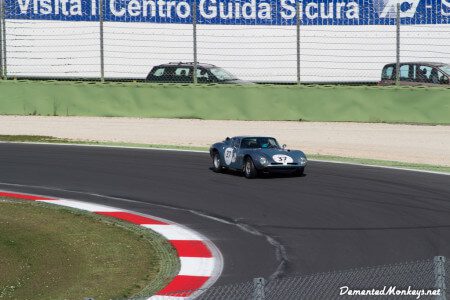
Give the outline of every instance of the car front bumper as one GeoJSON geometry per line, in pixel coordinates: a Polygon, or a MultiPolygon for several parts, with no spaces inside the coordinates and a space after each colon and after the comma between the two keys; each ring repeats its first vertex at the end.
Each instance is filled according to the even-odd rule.
{"type": "Polygon", "coordinates": [[[260,171],[272,173],[273,172],[287,173],[296,171],[297,170],[304,169],[306,166],[306,164],[302,165],[298,164],[293,164],[291,165],[270,165],[262,166],[261,164],[260,168],[258,168],[260,171]]]}

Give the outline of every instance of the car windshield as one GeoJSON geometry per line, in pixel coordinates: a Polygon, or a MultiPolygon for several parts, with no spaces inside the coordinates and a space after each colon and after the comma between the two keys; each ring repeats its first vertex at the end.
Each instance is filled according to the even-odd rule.
{"type": "Polygon", "coordinates": [[[221,68],[216,67],[210,69],[211,73],[220,81],[225,81],[236,80],[237,78],[232,74],[225,70],[221,68]]]}
{"type": "Polygon", "coordinates": [[[444,65],[439,68],[448,75],[450,75],[450,65],[444,65]]]}
{"type": "Polygon", "coordinates": [[[281,148],[276,140],[276,139],[268,137],[254,137],[250,138],[244,138],[242,139],[241,148],[245,149],[266,148],[281,148]]]}

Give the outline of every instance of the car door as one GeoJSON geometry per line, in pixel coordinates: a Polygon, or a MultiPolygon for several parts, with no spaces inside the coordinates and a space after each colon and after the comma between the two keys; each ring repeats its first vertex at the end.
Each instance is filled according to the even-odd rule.
{"type": "Polygon", "coordinates": [[[421,83],[430,83],[430,77],[433,69],[431,66],[425,65],[416,65],[415,76],[414,81],[420,84],[421,83]]]}
{"type": "Polygon", "coordinates": [[[407,84],[411,84],[409,83],[414,82],[415,69],[415,65],[411,64],[403,64],[401,65],[400,66],[400,72],[399,70],[400,78],[400,82],[403,83],[407,82],[407,84]]]}
{"type": "Polygon", "coordinates": [[[230,144],[224,151],[224,162],[225,166],[229,168],[238,169],[240,168],[236,161],[237,153],[239,149],[239,147],[240,139],[236,138],[233,138],[230,143],[230,144]]]}
{"type": "MultiPolygon", "coordinates": [[[[416,73],[416,65],[414,64],[401,64],[399,70],[400,79],[399,80],[400,85],[418,85],[415,81],[416,73]]],[[[394,71],[393,78],[394,82],[396,78],[396,69],[394,66],[394,71]]]]}
{"type": "Polygon", "coordinates": [[[158,81],[160,82],[167,83],[171,83],[176,82],[175,73],[175,68],[173,67],[165,67],[163,73],[159,78],[158,81]]]}
{"type": "Polygon", "coordinates": [[[182,66],[177,68],[176,67],[174,79],[175,77],[175,82],[180,83],[191,83],[192,81],[192,69],[193,68],[189,67],[182,66]]]}
{"type": "Polygon", "coordinates": [[[205,68],[199,67],[197,70],[197,82],[205,84],[213,82],[212,81],[210,75],[210,74],[205,68]]]}
{"type": "Polygon", "coordinates": [[[431,84],[440,85],[444,84],[448,85],[449,83],[449,79],[447,75],[446,75],[440,70],[436,67],[433,67],[430,73],[430,75],[429,80],[431,84]]]}
{"type": "Polygon", "coordinates": [[[445,73],[440,70],[436,70],[438,69],[434,70],[437,72],[438,76],[437,75],[439,84],[443,84],[447,85],[450,84],[449,76],[447,74],[449,73],[445,73]]]}
{"type": "Polygon", "coordinates": [[[233,162],[232,167],[233,165],[233,168],[240,170],[243,168],[243,160],[244,152],[241,146],[241,139],[237,138],[234,141],[233,145],[234,155],[235,155],[232,160],[233,162]]]}

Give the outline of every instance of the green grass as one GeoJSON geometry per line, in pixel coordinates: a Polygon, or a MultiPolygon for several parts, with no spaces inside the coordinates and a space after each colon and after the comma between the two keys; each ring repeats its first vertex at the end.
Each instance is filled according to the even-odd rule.
{"type": "Polygon", "coordinates": [[[34,142],[39,143],[37,142],[46,143],[69,143],[72,141],[68,139],[63,139],[49,136],[27,135],[0,135],[0,141],[13,142],[34,142]]]}
{"type": "Polygon", "coordinates": [[[444,166],[424,164],[418,164],[402,162],[385,160],[368,159],[362,158],[345,157],[325,155],[313,154],[309,154],[308,157],[313,160],[321,160],[335,162],[343,162],[360,164],[364,165],[368,165],[381,166],[402,168],[429,171],[439,172],[450,173],[450,167],[444,166]]]}
{"type": "Polygon", "coordinates": [[[87,296],[96,299],[121,299],[136,296],[148,296],[165,286],[179,270],[179,261],[174,250],[164,238],[146,229],[111,218],[53,205],[28,201],[22,201],[0,198],[0,298],[11,299],[82,299],[87,296]]]}
{"type": "Polygon", "coordinates": [[[205,151],[209,149],[207,147],[189,146],[166,145],[156,144],[129,143],[113,142],[108,142],[79,140],[75,140],[60,138],[49,136],[25,135],[0,135],[0,141],[7,142],[16,142],[47,143],[70,144],[93,145],[116,146],[130,147],[149,148],[167,149],[188,150],[205,151]]]}
{"type": "MultiPolygon", "coordinates": [[[[151,144],[128,143],[112,142],[84,141],[65,139],[47,136],[7,135],[0,135],[0,141],[19,142],[34,142],[53,143],[74,144],[125,147],[132,147],[152,149],[164,149],[185,150],[208,151],[209,147],[171,145],[151,144]]],[[[340,162],[353,163],[367,165],[394,167],[439,172],[450,173],[450,167],[444,166],[424,164],[418,164],[394,161],[350,157],[346,157],[306,153],[308,158],[314,160],[322,160],[334,162],[340,162]]]]}

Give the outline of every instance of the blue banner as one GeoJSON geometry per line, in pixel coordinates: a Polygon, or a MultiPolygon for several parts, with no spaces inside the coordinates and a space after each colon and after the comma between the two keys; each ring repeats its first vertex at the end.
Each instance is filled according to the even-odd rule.
{"type": "MultiPolygon", "coordinates": [[[[307,0],[297,2],[302,25],[391,25],[395,24],[397,2],[400,3],[401,17],[402,24],[448,24],[450,19],[450,0],[314,0],[307,0]]],[[[296,25],[297,0],[196,0],[197,14],[197,20],[198,24],[251,25],[296,25]]],[[[103,0],[103,12],[105,21],[185,24],[192,23],[193,0],[103,0]]],[[[6,18],[11,19],[46,20],[85,21],[99,21],[99,0],[6,0],[6,18]]]]}

